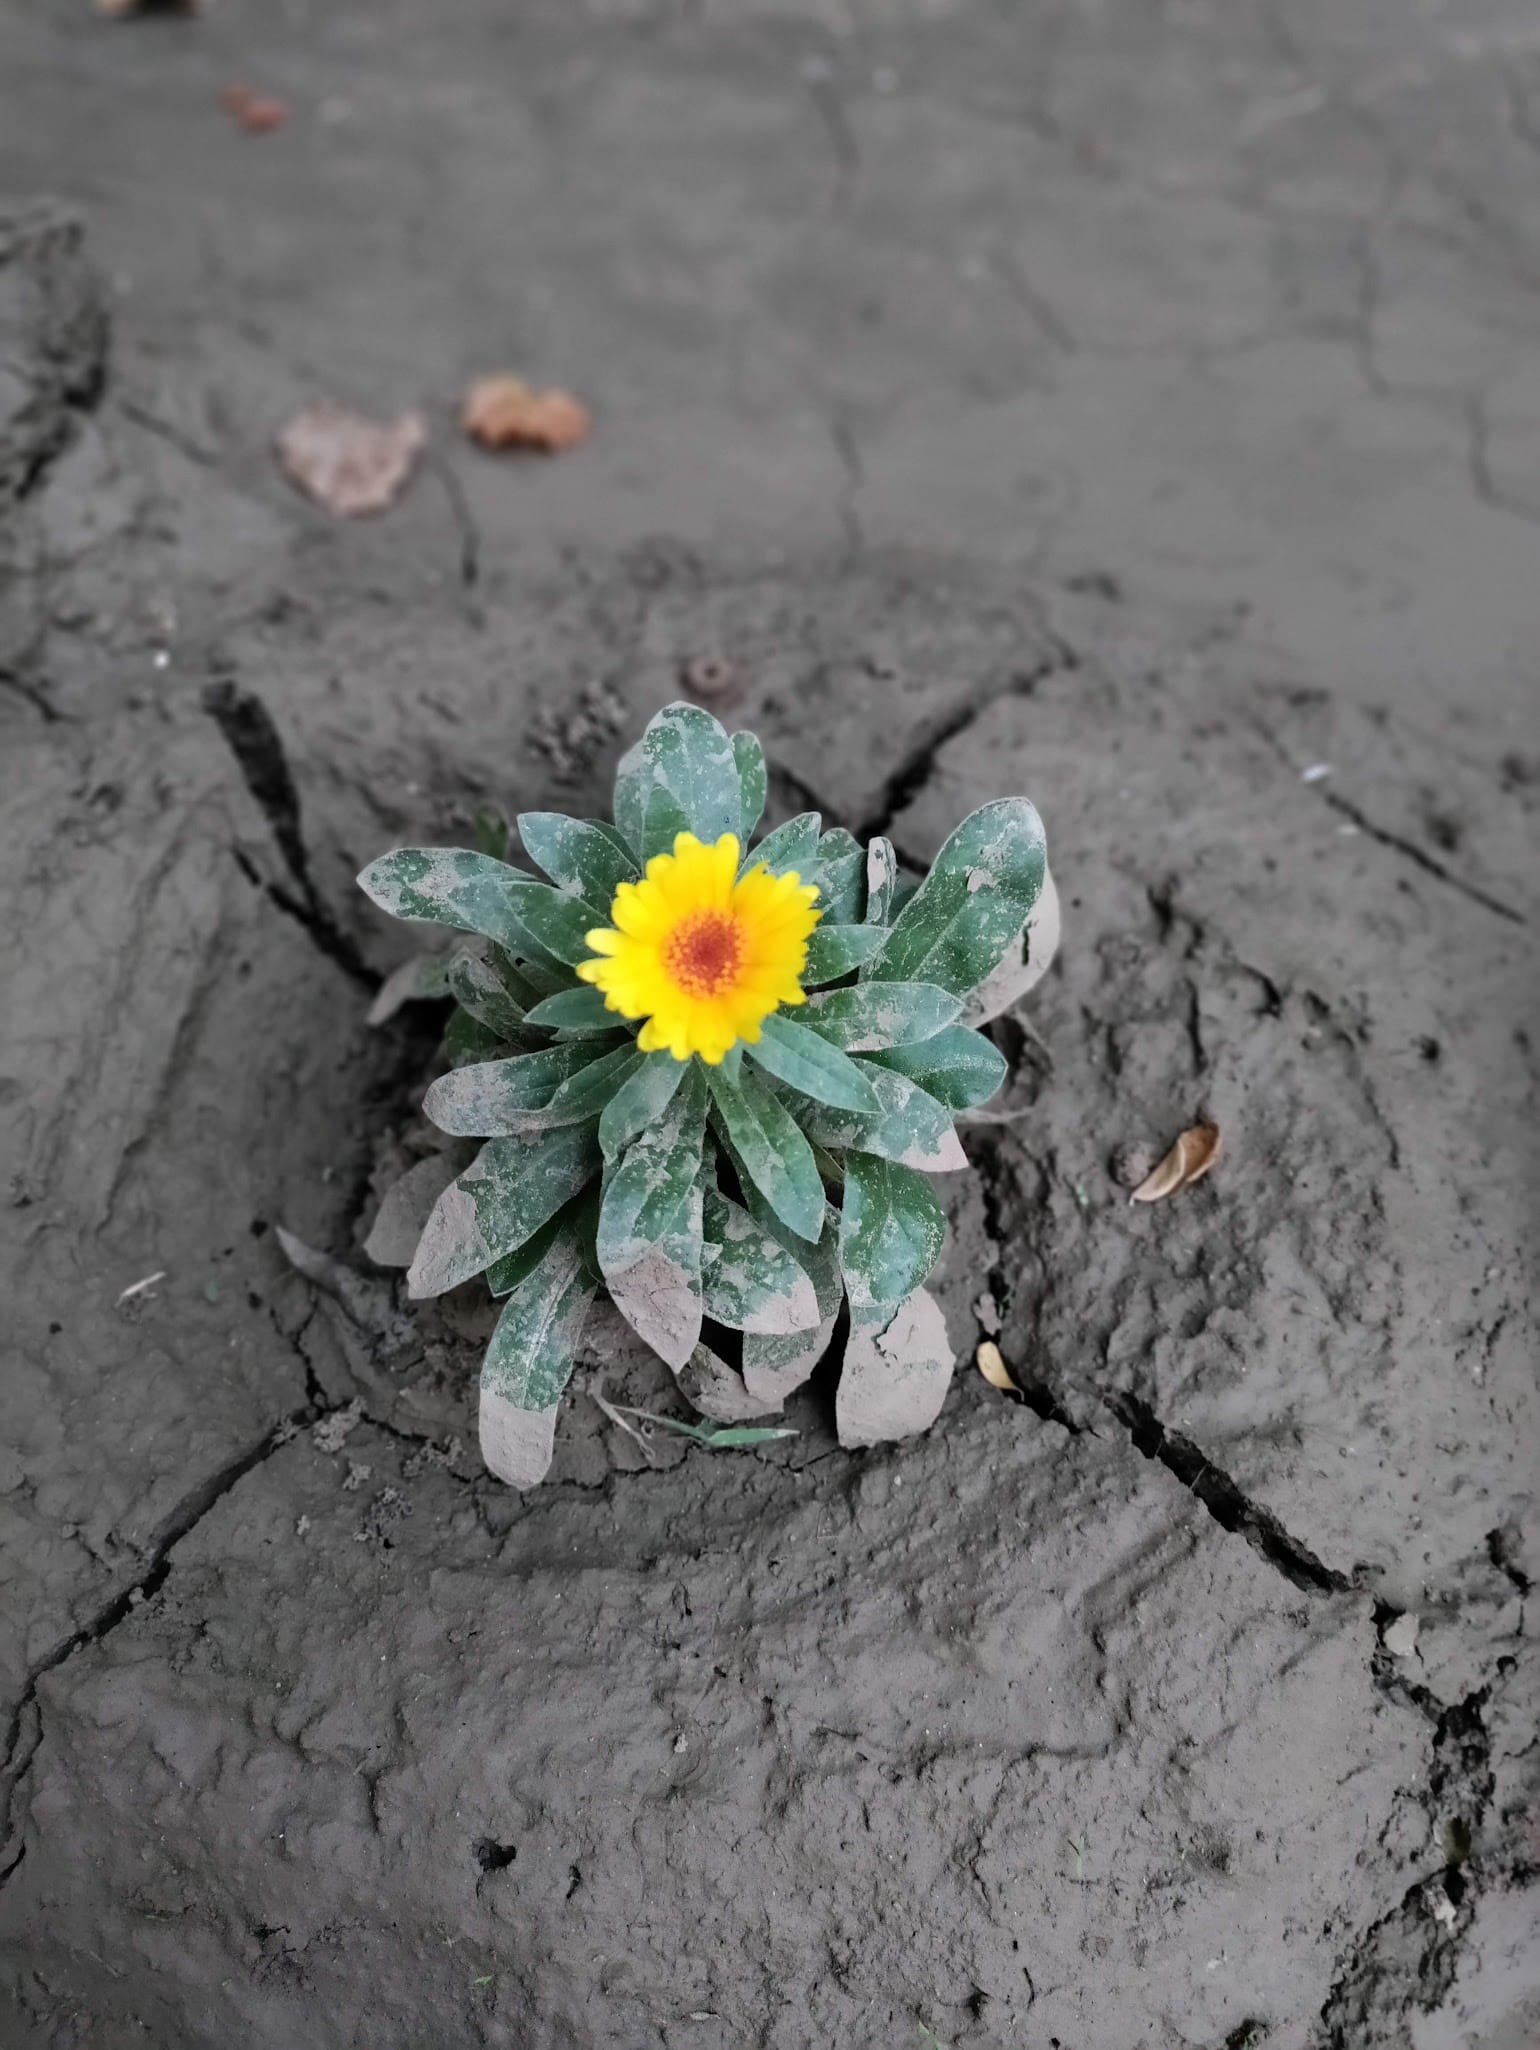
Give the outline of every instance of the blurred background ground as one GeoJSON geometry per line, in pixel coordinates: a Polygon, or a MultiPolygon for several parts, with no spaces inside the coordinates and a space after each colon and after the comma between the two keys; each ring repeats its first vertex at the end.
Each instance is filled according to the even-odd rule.
{"type": "Polygon", "coordinates": [[[0,1926],[7,2042],[66,2050],[508,2045],[1397,2046],[1515,2050],[1535,2039],[1534,1346],[1523,1249],[1532,1166],[1536,559],[1540,536],[1540,32],[1522,0],[1063,0],[1063,4],[214,4],[194,19],[0,3],[0,1026],[7,1748],[0,1926]],[[789,1449],[631,1470],[579,1390],[552,1485],[521,1499],[482,1477],[451,1376],[363,1360],[273,1251],[273,1223],[345,1252],[366,1220],[376,1147],[422,1070],[425,1031],[364,1028],[369,989],[401,944],[352,892],[353,871],[395,838],[457,837],[477,802],[598,804],[618,748],[706,665],[768,744],[782,810],[809,804],[924,858],[972,803],[1023,788],[1043,810],[1067,915],[1063,959],[1032,1005],[1007,1123],[974,1131],[942,1288],[961,1367],[941,1421],[915,1446],[839,1454],[815,1387],[789,1449]],[[273,457],[282,424],[317,397],[426,420],[428,450],[388,512],[342,523],[298,495],[273,457]],[[594,412],[589,441],[553,460],[486,455],[455,424],[467,381],[504,368],[571,388],[594,412]],[[1131,1216],[1110,1166],[1118,1146],[1162,1143],[1205,1108],[1225,1124],[1227,1162],[1188,1198],[1131,1216]],[[992,1323],[1037,1406],[1004,1406],[968,1363],[992,1323]],[[282,102],[282,125],[248,133],[226,103],[231,87],[282,102]]]}

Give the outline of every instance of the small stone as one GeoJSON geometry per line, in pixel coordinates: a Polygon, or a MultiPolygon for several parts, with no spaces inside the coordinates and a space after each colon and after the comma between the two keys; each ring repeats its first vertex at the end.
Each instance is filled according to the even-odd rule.
{"type": "Polygon", "coordinates": [[[1382,1643],[1391,1656],[1402,1659],[1411,1657],[1415,1653],[1419,1631],[1419,1619],[1416,1614],[1408,1612],[1397,1616],[1382,1630],[1382,1643]]]}
{"type": "Polygon", "coordinates": [[[1115,1183],[1121,1187],[1131,1189],[1140,1185],[1147,1177],[1153,1168],[1155,1156],[1150,1148],[1143,1144],[1128,1142],[1118,1146],[1109,1158],[1109,1171],[1115,1183]]]}

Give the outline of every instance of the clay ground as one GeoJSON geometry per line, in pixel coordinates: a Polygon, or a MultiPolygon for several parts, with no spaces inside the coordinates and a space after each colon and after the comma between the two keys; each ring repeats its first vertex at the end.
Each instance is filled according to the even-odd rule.
{"type": "Polygon", "coordinates": [[[9,2050],[1133,2049],[1523,2050],[1540,2038],[1533,1473],[1540,1436],[1523,1252],[1536,1106],[1532,974],[1540,593],[1540,32],[1530,0],[551,0],[214,0],[198,22],[0,0],[0,1280],[4,1357],[0,2037],[9,2050]],[[941,1421],[911,1446],[841,1454],[819,1379],[778,1447],[643,1459],[575,1385],[553,1481],[520,1498],[479,1469],[464,1356],[447,1342],[378,1358],[281,1262],[272,1226],[356,1258],[378,1153],[423,1079],[431,1024],[364,1025],[370,990],[406,945],[351,888],[355,869],[395,840],[462,837],[476,804],[597,806],[617,751],[699,662],[727,663],[776,768],[774,795],[926,856],[972,804],[1022,790],[1043,810],[1067,919],[1063,956],[1016,1031],[1006,1118],[972,1127],[941,1289],[960,1365],[941,1421]],[[431,456],[384,517],[335,523],[278,475],[274,430],[317,394],[429,417],[431,456]],[[464,380],[506,366],[572,385],[596,411],[591,443],[555,463],[485,457],[454,430],[464,380]],[[1216,1174],[1169,1205],[1131,1210],[1112,1165],[1209,1111],[1227,1139],[1216,1174]],[[217,103],[232,81],[282,96],[287,126],[243,135],[217,103]],[[1030,1399],[1008,1404],[970,1364],[994,1328],[1030,1399]]]}

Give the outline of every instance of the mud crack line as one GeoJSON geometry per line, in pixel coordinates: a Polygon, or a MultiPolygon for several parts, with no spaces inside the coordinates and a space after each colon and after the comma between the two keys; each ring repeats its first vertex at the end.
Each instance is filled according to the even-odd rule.
{"type": "Polygon", "coordinates": [[[1005,682],[979,695],[923,731],[883,782],[872,811],[854,831],[862,842],[887,831],[892,822],[920,792],[932,774],[938,754],[999,702],[1012,697],[1030,697],[1049,675],[1079,667],[1079,658],[1067,644],[1054,637],[1049,651],[1030,668],[1013,673],[1005,682]]]}
{"type": "Polygon", "coordinates": [[[339,927],[315,888],[303,835],[298,794],[281,738],[263,700],[226,680],[210,685],[203,695],[203,707],[218,726],[237,763],[250,794],[267,821],[295,888],[261,877],[249,859],[236,850],[236,860],[253,884],[263,889],[274,904],[306,929],[316,946],[358,984],[373,991],[379,978],[371,971],[352,940],[339,927]]]}
{"type": "MultiPolygon", "coordinates": [[[[30,1670],[10,1720],[0,1774],[0,1853],[11,1839],[15,1795],[43,1738],[36,1697],[42,1679],[87,1645],[99,1643],[162,1587],[171,1569],[171,1554],[225,1495],[300,1430],[319,1419],[326,1407],[314,1387],[305,1404],[287,1413],[256,1442],[192,1489],[164,1520],[152,1544],[150,1559],[143,1572],[88,1620],[54,1646],[30,1670]]],[[[23,1843],[0,1869],[0,1888],[9,1880],[26,1855],[23,1843]]]]}
{"type": "MultiPolygon", "coordinates": [[[[1418,843],[1376,823],[1355,803],[1334,790],[1322,789],[1318,793],[1322,801],[1369,838],[1409,860],[1425,872],[1478,905],[1509,922],[1523,926],[1529,922],[1520,910],[1453,871],[1418,843]]],[[[1251,723],[1273,754],[1297,775],[1300,768],[1280,738],[1264,720],[1253,713],[1251,723]]]]}
{"type": "Polygon", "coordinates": [[[1325,802],[1376,842],[1401,854],[1431,875],[1501,918],[1521,926],[1527,923],[1524,913],[1452,871],[1418,844],[1376,824],[1355,804],[1339,793],[1327,790],[1321,793],[1325,802]]]}
{"type": "Polygon", "coordinates": [[[1301,1542],[1293,1537],[1273,1514],[1249,1499],[1229,1476],[1214,1465],[1194,1442],[1164,1426],[1149,1406],[1128,1392],[1102,1392],[1101,1402],[1128,1430],[1136,1451],[1164,1466],[1198,1499],[1222,1529],[1241,1536],[1296,1588],[1315,1593],[1342,1593],[1350,1587],[1348,1577],[1328,1567],[1301,1542]]]}

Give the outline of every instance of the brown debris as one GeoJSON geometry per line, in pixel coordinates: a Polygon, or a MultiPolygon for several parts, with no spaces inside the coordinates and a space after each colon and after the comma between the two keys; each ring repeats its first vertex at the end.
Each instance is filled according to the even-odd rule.
{"type": "Polygon", "coordinates": [[[382,511],[399,495],[426,440],[426,426],[420,415],[408,412],[389,422],[377,422],[325,399],[309,403],[286,424],[277,439],[278,454],[288,476],[313,499],[339,516],[357,516],[382,511]]]}
{"type": "Polygon", "coordinates": [[[235,123],[245,132],[256,135],[274,132],[286,122],[288,110],[285,103],[276,98],[258,94],[245,85],[233,84],[224,88],[219,95],[220,104],[235,123]]]}
{"type": "Polygon", "coordinates": [[[1208,1173],[1220,1156],[1222,1140],[1219,1125],[1206,1121],[1193,1125],[1181,1134],[1167,1153],[1131,1193],[1130,1201],[1144,1203],[1159,1201],[1198,1181],[1208,1173]]]}
{"type": "Polygon", "coordinates": [[[1010,1372],[998,1345],[991,1340],[985,1340],[980,1343],[976,1351],[976,1363],[982,1375],[992,1386],[1001,1391],[1020,1395],[1021,1391],[1010,1372]]]}
{"type": "Polygon", "coordinates": [[[590,413],[575,397],[560,388],[535,389],[514,375],[494,375],[477,380],[468,390],[461,409],[461,425],[469,436],[488,449],[523,448],[549,454],[562,453],[577,446],[588,437],[590,413]]]}
{"type": "Polygon", "coordinates": [[[706,702],[726,702],[740,694],[742,680],[734,665],[721,656],[709,654],[695,657],[683,663],[680,674],[683,687],[696,700],[706,702]]]}

